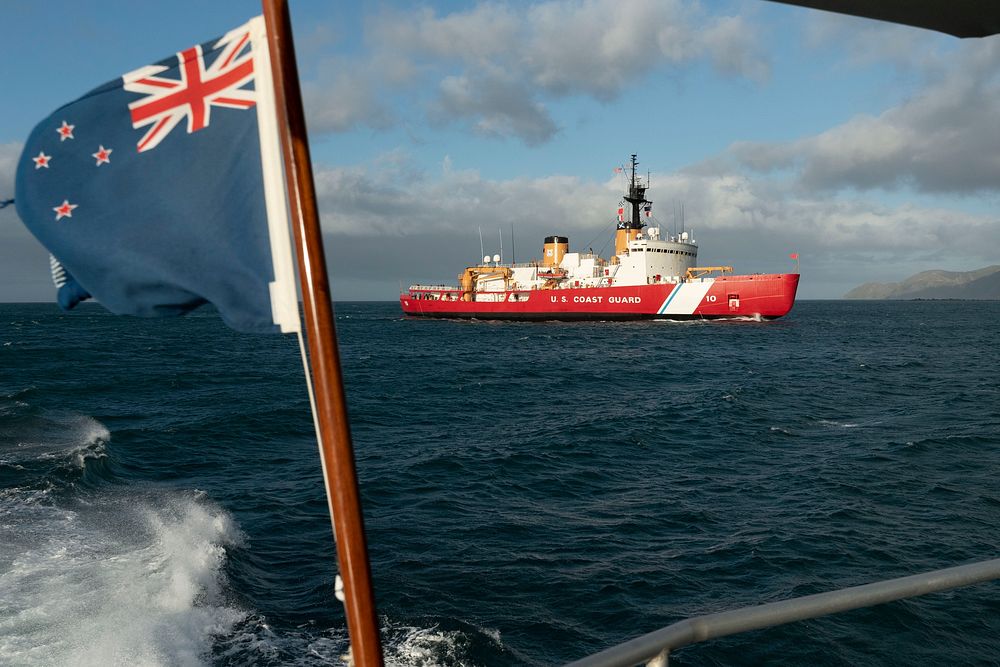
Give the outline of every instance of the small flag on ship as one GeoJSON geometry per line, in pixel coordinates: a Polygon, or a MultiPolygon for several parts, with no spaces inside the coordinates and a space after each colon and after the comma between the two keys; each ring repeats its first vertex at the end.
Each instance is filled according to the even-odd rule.
{"type": "Polygon", "coordinates": [[[791,253],[790,256],[791,259],[798,260],[799,258],[799,254],[797,253],[791,253]]]}
{"type": "Polygon", "coordinates": [[[618,221],[623,223],[624,219],[624,207],[619,207],[618,210],[618,221]]]}
{"type": "Polygon", "coordinates": [[[651,206],[647,204],[644,208],[645,215],[647,218],[651,217],[651,206]]]}
{"type": "Polygon", "coordinates": [[[64,106],[42,121],[29,136],[17,167],[15,203],[20,219],[52,254],[52,270],[62,306],[69,308],[92,295],[113,313],[146,316],[180,315],[210,301],[230,327],[247,332],[298,331],[299,323],[273,87],[263,17],[259,17],[219,38],[184,50],[160,62],[133,70],[64,106]]]}

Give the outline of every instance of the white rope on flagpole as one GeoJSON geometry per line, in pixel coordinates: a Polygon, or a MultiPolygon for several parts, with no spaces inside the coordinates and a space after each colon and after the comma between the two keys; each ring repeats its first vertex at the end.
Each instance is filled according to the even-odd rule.
{"type": "MultiPolygon", "coordinates": [[[[309,399],[314,428],[317,440],[319,455],[323,464],[324,456],[319,426],[316,403],[306,348],[302,332],[299,328],[296,333],[305,376],[307,392],[309,399]]],[[[345,601],[343,583],[338,572],[335,576],[335,597],[343,603],[345,601]]],[[[324,483],[328,499],[330,496],[329,484],[324,475],[324,483]]],[[[334,539],[336,542],[336,536],[334,527],[334,539]]]]}

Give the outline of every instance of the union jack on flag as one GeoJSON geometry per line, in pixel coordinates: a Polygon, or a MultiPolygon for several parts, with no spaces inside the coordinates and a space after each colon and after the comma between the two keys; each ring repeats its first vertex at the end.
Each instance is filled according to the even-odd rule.
{"type": "Polygon", "coordinates": [[[247,110],[256,103],[255,90],[242,88],[254,79],[253,56],[250,47],[250,31],[244,27],[230,32],[215,44],[215,49],[222,49],[207,67],[201,44],[177,53],[179,79],[159,75],[171,69],[165,65],[152,65],[143,67],[123,75],[123,87],[127,91],[146,95],[128,105],[134,129],[153,125],[139,141],[137,145],[139,153],[154,148],[183,119],[187,118],[187,133],[193,133],[209,126],[211,109],[215,106],[247,110]]]}

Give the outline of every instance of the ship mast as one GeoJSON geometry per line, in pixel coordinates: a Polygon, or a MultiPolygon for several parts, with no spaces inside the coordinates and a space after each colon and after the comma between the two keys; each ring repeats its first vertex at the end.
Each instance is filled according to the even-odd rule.
{"type": "Polygon", "coordinates": [[[644,197],[648,186],[641,183],[636,174],[637,162],[637,154],[631,154],[631,175],[628,192],[623,198],[631,205],[631,214],[630,219],[620,221],[617,226],[616,237],[616,255],[620,255],[626,249],[628,242],[637,236],[645,225],[641,218],[641,209],[644,204],[653,203],[644,197]]]}
{"type": "Polygon", "coordinates": [[[638,164],[637,158],[637,154],[631,154],[631,177],[628,194],[623,198],[632,205],[631,217],[630,221],[620,223],[618,229],[626,229],[641,230],[644,224],[641,220],[640,210],[643,204],[649,204],[653,203],[645,199],[645,194],[647,187],[637,180],[636,172],[636,168],[638,164]]]}

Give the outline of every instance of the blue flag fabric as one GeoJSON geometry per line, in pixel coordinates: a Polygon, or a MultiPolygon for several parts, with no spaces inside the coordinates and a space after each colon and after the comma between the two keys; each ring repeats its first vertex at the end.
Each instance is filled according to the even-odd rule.
{"type": "Polygon", "coordinates": [[[216,306],[225,322],[236,330],[254,332],[298,330],[298,313],[291,268],[283,185],[274,186],[274,174],[280,180],[276,129],[262,123],[273,123],[273,101],[262,21],[258,18],[218,39],[184,50],[173,57],[125,74],[57,110],[33,129],[17,167],[15,203],[20,219],[55,257],[65,278],[58,300],[67,308],[91,294],[113,313],[152,316],[183,314],[209,301],[216,306]],[[270,202],[265,199],[265,179],[271,178],[270,202]]]}

